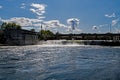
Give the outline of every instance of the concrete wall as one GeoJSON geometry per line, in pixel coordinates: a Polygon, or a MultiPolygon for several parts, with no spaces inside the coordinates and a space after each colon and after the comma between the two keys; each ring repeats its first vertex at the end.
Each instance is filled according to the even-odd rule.
{"type": "Polygon", "coordinates": [[[5,33],[6,43],[6,44],[13,45],[29,45],[36,44],[38,41],[38,37],[37,33],[25,30],[19,30],[11,29],[13,30],[8,30],[3,33],[5,33]]]}

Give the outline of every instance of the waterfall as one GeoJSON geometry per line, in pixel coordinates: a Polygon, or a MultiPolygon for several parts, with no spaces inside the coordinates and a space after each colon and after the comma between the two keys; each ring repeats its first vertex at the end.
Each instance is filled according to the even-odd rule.
{"type": "Polygon", "coordinates": [[[50,40],[46,41],[40,41],[38,44],[38,45],[47,46],[45,45],[50,46],[78,46],[83,45],[81,41],[79,40],[73,40],[75,41],[71,40],[50,40]]]}

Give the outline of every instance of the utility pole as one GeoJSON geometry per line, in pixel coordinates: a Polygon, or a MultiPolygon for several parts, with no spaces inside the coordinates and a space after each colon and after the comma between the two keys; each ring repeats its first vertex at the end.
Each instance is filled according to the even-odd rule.
{"type": "Polygon", "coordinates": [[[110,33],[112,33],[112,27],[110,23],[110,33]]]}
{"type": "Polygon", "coordinates": [[[41,23],[41,29],[40,34],[42,37],[42,25],[41,23]]]}

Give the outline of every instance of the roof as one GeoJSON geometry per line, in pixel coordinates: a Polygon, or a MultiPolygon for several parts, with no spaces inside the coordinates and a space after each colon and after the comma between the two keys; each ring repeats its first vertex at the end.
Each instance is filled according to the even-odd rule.
{"type": "Polygon", "coordinates": [[[6,30],[4,31],[11,32],[17,32],[25,34],[38,34],[38,32],[28,31],[30,30],[18,29],[8,29],[10,30],[6,30]]]}

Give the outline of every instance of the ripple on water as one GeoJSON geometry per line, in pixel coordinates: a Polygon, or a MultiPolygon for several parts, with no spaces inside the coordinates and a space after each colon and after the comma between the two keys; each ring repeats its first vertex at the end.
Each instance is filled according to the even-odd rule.
{"type": "Polygon", "coordinates": [[[115,47],[107,47],[93,46],[73,45],[35,45],[33,46],[13,46],[15,47],[8,46],[0,48],[0,80],[44,80],[119,80],[120,78],[120,70],[119,72],[120,66],[120,49],[115,47]]]}

